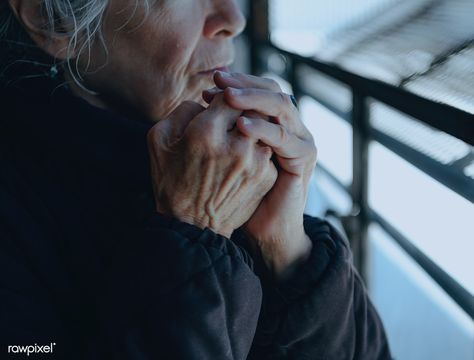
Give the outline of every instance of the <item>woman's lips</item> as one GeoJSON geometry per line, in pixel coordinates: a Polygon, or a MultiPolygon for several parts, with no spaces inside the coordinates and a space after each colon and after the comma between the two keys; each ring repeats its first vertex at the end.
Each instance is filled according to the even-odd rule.
{"type": "Polygon", "coordinates": [[[216,71],[227,72],[227,73],[230,72],[230,68],[227,66],[223,66],[225,67],[220,67],[215,69],[216,71]]]}
{"type": "Polygon", "coordinates": [[[201,75],[207,76],[212,75],[217,71],[225,72],[229,72],[230,70],[230,68],[226,66],[222,66],[224,67],[218,67],[208,70],[199,72],[198,74],[201,75]]]}

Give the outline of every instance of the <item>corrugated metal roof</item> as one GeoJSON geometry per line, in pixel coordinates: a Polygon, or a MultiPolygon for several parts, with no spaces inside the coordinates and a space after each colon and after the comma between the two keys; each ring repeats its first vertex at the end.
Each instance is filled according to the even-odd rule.
{"type": "Polygon", "coordinates": [[[401,85],[409,90],[433,100],[449,104],[474,114],[474,46],[472,42],[474,38],[474,0],[434,0],[430,1],[412,2],[411,8],[402,5],[406,2],[401,1],[390,8],[375,14],[365,22],[340,31],[333,35],[327,45],[319,50],[316,56],[325,60],[335,62],[346,69],[364,76],[381,80],[397,85],[401,85]]]}

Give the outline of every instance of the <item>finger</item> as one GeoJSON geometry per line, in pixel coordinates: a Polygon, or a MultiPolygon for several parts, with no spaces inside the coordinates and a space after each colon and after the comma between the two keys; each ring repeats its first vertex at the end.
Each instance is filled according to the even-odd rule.
{"type": "Polygon", "coordinates": [[[267,116],[261,114],[253,110],[247,110],[242,113],[242,116],[247,117],[253,119],[261,119],[266,121],[270,121],[271,118],[267,116]]]}
{"type": "MultiPolygon", "coordinates": [[[[266,121],[270,121],[270,117],[264,116],[254,111],[245,111],[240,114],[240,115],[247,118],[252,119],[260,119],[266,121]]],[[[233,122],[233,126],[230,130],[239,136],[245,136],[237,127],[237,122],[236,120],[234,124],[233,122]]],[[[255,142],[258,142],[258,139],[256,139],[255,142]]]]}
{"type": "MultiPolygon", "coordinates": [[[[220,89],[216,87],[215,87],[211,89],[204,90],[202,94],[203,100],[207,102],[209,104],[211,103],[215,95],[219,94],[224,92],[220,89]]],[[[246,117],[253,118],[258,118],[263,119],[269,121],[270,117],[261,114],[253,110],[246,110],[248,111],[244,111],[242,115],[246,117]]]]}
{"type": "Polygon", "coordinates": [[[268,90],[276,92],[281,92],[282,90],[278,83],[272,79],[259,77],[251,75],[240,73],[229,73],[218,71],[214,75],[214,81],[219,89],[224,89],[228,87],[239,88],[252,88],[268,90]]]}
{"type": "Polygon", "coordinates": [[[252,137],[259,140],[265,144],[271,147],[278,156],[288,159],[293,159],[303,157],[308,149],[305,141],[290,133],[284,126],[259,119],[251,119],[241,116],[237,121],[237,126],[240,131],[248,137],[252,137]]]}
{"type": "Polygon", "coordinates": [[[212,101],[207,109],[196,117],[197,123],[205,129],[220,137],[224,133],[234,128],[237,119],[242,113],[242,111],[231,107],[224,101],[223,94],[217,94],[212,101]]]}
{"type": "Polygon", "coordinates": [[[211,103],[215,95],[216,95],[223,92],[223,90],[217,87],[213,87],[215,88],[208,89],[203,91],[202,93],[202,97],[205,102],[209,104],[211,103]]]}
{"type": "Polygon", "coordinates": [[[306,139],[309,134],[300,120],[298,112],[291,99],[291,95],[282,93],[259,89],[241,89],[227,88],[224,92],[224,97],[227,103],[232,107],[243,111],[252,110],[267,116],[273,117],[278,123],[286,127],[292,132],[306,139]]]}

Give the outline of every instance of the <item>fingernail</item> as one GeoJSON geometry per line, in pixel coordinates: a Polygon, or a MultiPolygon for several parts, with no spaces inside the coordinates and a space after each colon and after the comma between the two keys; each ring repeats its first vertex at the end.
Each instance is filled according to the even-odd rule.
{"type": "Polygon", "coordinates": [[[227,78],[231,77],[231,75],[229,73],[222,71],[219,70],[218,72],[222,77],[227,78]]]}
{"type": "Polygon", "coordinates": [[[244,117],[242,117],[243,121],[243,125],[248,126],[252,125],[252,121],[248,118],[244,117]]]}
{"type": "Polygon", "coordinates": [[[232,95],[238,96],[242,94],[243,93],[241,89],[231,88],[229,88],[232,95]]]}

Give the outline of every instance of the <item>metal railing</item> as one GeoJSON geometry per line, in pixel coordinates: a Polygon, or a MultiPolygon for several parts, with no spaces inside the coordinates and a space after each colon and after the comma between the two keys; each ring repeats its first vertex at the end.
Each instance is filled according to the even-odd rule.
{"type": "MultiPolygon", "coordinates": [[[[347,113],[338,113],[339,116],[349,122],[353,129],[353,181],[350,187],[345,186],[326,170],[322,168],[331,178],[351,196],[353,204],[353,212],[345,218],[346,228],[354,254],[354,261],[360,272],[364,275],[368,228],[370,223],[377,223],[405,250],[407,254],[427,272],[432,279],[474,320],[474,297],[468,291],[393,227],[389,221],[368,206],[368,150],[370,141],[376,141],[465,198],[474,203],[474,186],[468,177],[464,178],[448,167],[444,167],[434,160],[371,126],[369,119],[370,111],[369,100],[374,99],[424,123],[474,146],[474,115],[450,106],[433,102],[400,88],[378,81],[365,78],[344,70],[336,66],[292,53],[279,48],[270,42],[268,23],[268,0],[254,0],[249,2],[249,25],[246,33],[249,42],[252,73],[259,74],[268,71],[268,64],[266,60],[269,54],[276,53],[284,58],[286,65],[284,73],[280,74],[291,84],[295,96],[298,100],[303,96],[308,96],[325,105],[319,98],[303,87],[298,71],[302,67],[308,67],[349,87],[352,93],[352,110],[347,113]]],[[[330,111],[339,112],[329,106],[330,111]]]]}

